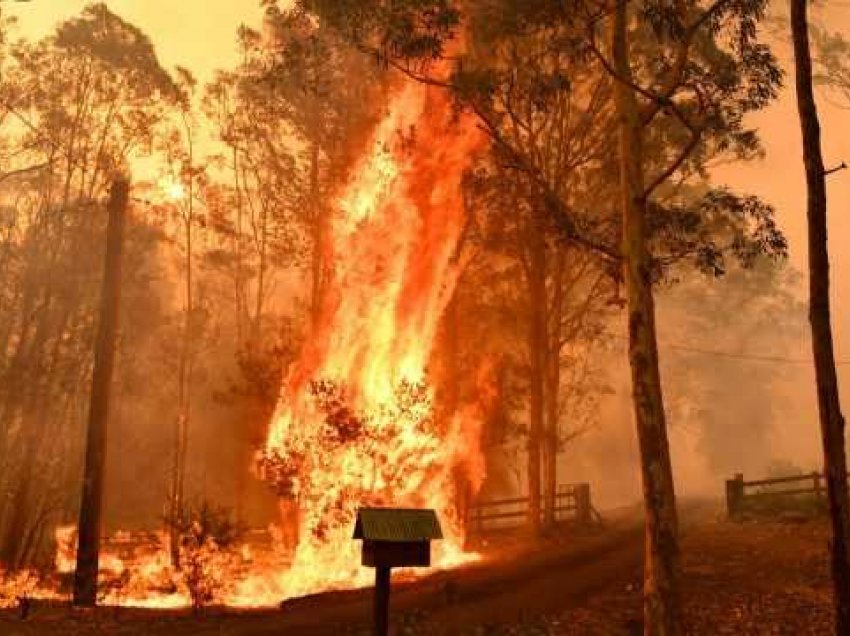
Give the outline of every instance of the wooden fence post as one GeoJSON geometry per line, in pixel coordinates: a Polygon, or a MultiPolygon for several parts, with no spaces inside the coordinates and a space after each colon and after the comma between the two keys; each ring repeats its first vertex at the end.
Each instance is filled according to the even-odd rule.
{"type": "Polygon", "coordinates": [[[727,514],[730,519],[737,518],[740,514],[744,496],[744,483],[743,474],[737,473],[734,479],[726,480],[726,492],[727,514]]]}
{"type": "Polygon", "coordinates": [[[576,520],[582,524],[589,524],[592,519],[592,512],[590,488],[590,483],[582,483],[574,485],[574,491],[576,515],[576,520]]]}
{"type": "Polygon", "coordinates": [[[815,496],[816,500],[820,500],[823,496],[823,493],[821,485],[821,477],[819,473],[815,471],[811,474],[813,479],[815,496]]]}

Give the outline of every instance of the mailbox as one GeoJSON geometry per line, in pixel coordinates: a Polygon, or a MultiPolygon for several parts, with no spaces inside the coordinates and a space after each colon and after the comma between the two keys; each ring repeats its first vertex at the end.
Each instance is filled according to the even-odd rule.
{"type": "Polygon", "coordinates": [[[375,597],[374,604],[375,632],[377,636],[388,635],[390,582],[392,567],[424,567],[430,565],[430,544],[432,540],[442,539],[442,531],[435,511],[427,509],[371,508],[360,508],[357,514],[353,536],[357,540],[362,540],[362,564],[376,569],[375,597]]]}
{"type": "Polygon", "coordinates": [[[435,511],[426,509],[368,508],[358,509],[353,538],[363,540],[362,565],[370,567],[426,567],[430,565],[430,541],[442,538],[441,528],[435,511]]]}

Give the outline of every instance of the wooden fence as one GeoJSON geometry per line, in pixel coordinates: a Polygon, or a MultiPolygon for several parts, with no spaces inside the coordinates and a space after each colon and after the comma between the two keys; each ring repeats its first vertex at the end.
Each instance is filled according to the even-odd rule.
{"type": "MultiPolygon", "coordinates": [[[[505,530],[522,526],[527,522],[529,515],[529,498],[527,496],[507,499],[479,501],[469,507],[467,528],[470,534],[479,535],[496,530],[505,530]]],[[[592,506],[589,483],[559,485],[556,491],[554,512],[556,524],[570,521],[582,524],[587,524],[600,519],[599,513],[592,506]]],[[[541,521],[544,513],[541,509],[541,521]]],[[[545,503],[541,499],[541,506],[545,503]]]]}
{"type": "Polygon", "coordinates": [[[728,517],[733,518],[740,516],[752,503],[762,500],[771,498],[775,501],[808,495],[818,500],[826,498],[826,491],[824,477],[819,473],[813,472],[808,474],[787,477],[749,481],[745,481],[743,474],[736,474],[734,478],[726,481],[726,500],[728,517]]]}

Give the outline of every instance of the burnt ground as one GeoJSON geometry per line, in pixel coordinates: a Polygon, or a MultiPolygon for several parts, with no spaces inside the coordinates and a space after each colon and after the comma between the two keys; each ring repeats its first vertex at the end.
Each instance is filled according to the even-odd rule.
{"type": "MultiPolygon", "coordinates": [[[[566,532],[536,544],[515,537],[498,540],[507,545],[480,565],[394,586],[392,607],[394,634],[508,635],[513,634],[629,634],[642,632],[640,590],[643,540],[640,521],[635,514],[618,514],[598,529],[566,532]]],[[[683,593],[689,634],[830,634],[831,608],[827,547],[829,529],[825,519],[793,519],[736,523],[725,521],[718,507],[703,504],[687,506],[683,514],[682,545],[684,570],[683,593]]],[[[18,636],[111,634],[133,636],[149,635],[250,636],[370,634],[371,589],[321,595],[289,602],[283,610],[239,612],[211,609],[203,615],[106,608],[87,613],[59,606],[36,606],[25,622],[12,612],[0,613],[0,636],[18,636]]]]}

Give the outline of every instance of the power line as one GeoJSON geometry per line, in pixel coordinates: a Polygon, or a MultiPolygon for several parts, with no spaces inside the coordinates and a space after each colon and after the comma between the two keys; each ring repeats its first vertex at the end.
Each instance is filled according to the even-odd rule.
{"type": "MultiPolygon", "coordinates": [[[[791,358],[787,357],[762,355],[745,353],[705,349],[697,347],[671,343],[659,343],[659,348],[690,353],[740,360],[784,364],[793,364],[814,365],[813,360],[809,359],[791,358]]],[[[843,366],[850,365],[850,360],[846,359],[837,359],[835,362],[836,366],[843,366]]],[[[613,337],[624,341],[628,339],[623,335],[607,333],[613,337]]]]}
{"type": "MultiPolygon", "coordinates": [[[[787,364],[797,364],[814,365],[813,360],[753,354],[722,351],[704,349],[683,345],[671,344],[661,345],[661,346],[668,349],[687,352],[733,359],[774,363],[787,364]]],[[[835,365],[850,365],[850,360],[836,360],[835,365]]]]}

